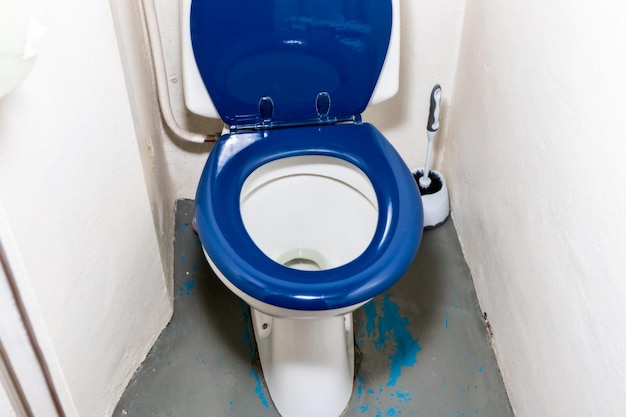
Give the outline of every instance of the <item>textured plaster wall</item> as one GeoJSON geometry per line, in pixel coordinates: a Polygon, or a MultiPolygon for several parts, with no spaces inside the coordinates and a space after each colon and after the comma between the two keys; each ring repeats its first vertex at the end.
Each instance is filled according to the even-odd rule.
{"type": "Polygon", "coordinates": [[[483,310],[487,311],[495,336],[496,353],[517,417],[564,416],[572,417],[622,415],[626,406],[623,381],[626,376],[626,326],[624,301],[626,297],[626,167],[626,119],[624,115],[626,90],[625,5],[614,2],[529,1],[507,2],[490,0],[467,3],[461,48],[447,131],[444,169],[451,187],[452,211],[483,310]]]}
{"type": "Polygon", "coordinates": [[[155,227],[157,234],[168,294],[172,294],[173,270],[173,239],[175,194],[172,177],[165,153],[165,143],[171,142],[162,123],[157,99],[150,50],[142,23],[143,19],[142,7],[138,1],[110,0],[111,9],[117,37],[117,42],[124,72],[124,78],[133,118],[135,132],[138,144],[155,227]]]}
{"type": "Polygon", "coordinates": [[[108,1],[87,1],[48,2],[41,15],[47,29],[40,55],[30,75],[18,89],[0,101],[0,207],[4,212],[25,277],[29,280],[43,321],[56,356],[53,368],[59,368],[70,396],[77,416],[109,416],[135,369],[143,359],[171,315],[171,295],[167,292],[146,182],[142,167],[108,1]]]}

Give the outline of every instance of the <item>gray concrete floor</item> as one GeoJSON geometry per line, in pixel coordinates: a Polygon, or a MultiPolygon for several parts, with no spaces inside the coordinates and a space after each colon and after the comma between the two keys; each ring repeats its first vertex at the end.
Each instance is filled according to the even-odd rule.
{"type": "MultiPolygon", "coordinates": [[[[452,221],[448,220],[443,226],[426,232],[418,254],[410,269],[390,290],[372,300],[354,314],[356,343],[360,351],[353,395],[345,416],[391,417],[396,416],[483,416],[504,417],[513,416],[477,301],[471,276],[464,260],[452,221]]],[[[254,339],[247,306],[224,287],[205,261],[198,239],[192,230],[193,201],[182,200],[177,204],[175,242],[175,306],[173,318],[132,380],[114,412],[114,416],[160,416],[205,417],[215,416],[274,417],[278,415],[271,402],[255,353],[254,339]]]]}

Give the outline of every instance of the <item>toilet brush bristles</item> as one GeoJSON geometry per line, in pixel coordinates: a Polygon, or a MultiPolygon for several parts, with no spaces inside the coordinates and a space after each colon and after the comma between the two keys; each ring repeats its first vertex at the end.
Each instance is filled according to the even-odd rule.
{"type": "Polygon", "coordinates": [[[423,177],[424,174],[422,170],[417,170],[413,175],[421,195],[425,195],[434,194],[438,192],[443,188],[443,184],[440,177],[434,171],[429,171],[428,176],[431,181],[429,185],[425,187],[421,185],[419,180],[423,177]]]}

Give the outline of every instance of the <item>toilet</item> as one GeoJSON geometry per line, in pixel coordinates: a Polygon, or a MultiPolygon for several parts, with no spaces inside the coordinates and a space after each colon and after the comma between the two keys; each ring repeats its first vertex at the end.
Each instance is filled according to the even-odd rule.
{"type": "Polygon", "coordinates": [[[360,120],[367,105],[394,96],[398,82],[398,0],[183,0],[181,16],[184,94],[187,108],[200,115],[222,118],[229,130],[218,139],[210,153],[197,190],[195,212],[196,227],[209,264],[223,283],[250,306],[256,344],[264,377],[271,400],[282,417],[338,417],[345,411],[353,391],[354,369],[353,311],[389,288],[405,273],[414,258],[422,236],[423,214],[419,192],[411,172],[388,140],[373,126],[360,120]]]}

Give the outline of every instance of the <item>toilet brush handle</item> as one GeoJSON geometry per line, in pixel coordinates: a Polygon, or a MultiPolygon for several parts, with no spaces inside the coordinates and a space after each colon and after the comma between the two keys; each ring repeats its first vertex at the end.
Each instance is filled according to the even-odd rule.
{"type": "Polygon", "coordinates": [[[439,84],[436,84],[433,88],[430,98],[430,108],[427,129],[430,132],[435,132],[438,130],[439,126],[440,103],[441,99],[441,88],[439,84]]]}
{"type": "Polygon", "coordinates": [[[427,131],[428,141],[425,164],[423,172],[422,177],[419,178],[419,185],[424,188],[428,188],[431,184],[431,180],[429,176],[430,170],[429,171],[430,165],[430,158],[432,149],[432,145],[435,135],[435,131],[431,131],[427,131]]]}
{"type": "Polygon", "coordinates": [[[430,100],[430,107],[427,128],[428,143],[427,147],[426,158],[423,174],[419,180],[419,184],[421,187],[426,188],[430,186],[431,180],[429,176],[430,170],[430,159],[432,147],[436,132],[439,127],[440,101],[441,101],[441,88],[439,84],[436,84],[431,91],[430,100]]]}
{"type": "Polygon", "coordinates": [[[426,158],[424,168],[424,176],[427,177],[430,169],[430,162],[432,149],[432,145],[434,140],[435,135],[435,131],[429,131],[427,132],[428,142],[426,156],[426,158]]]}

